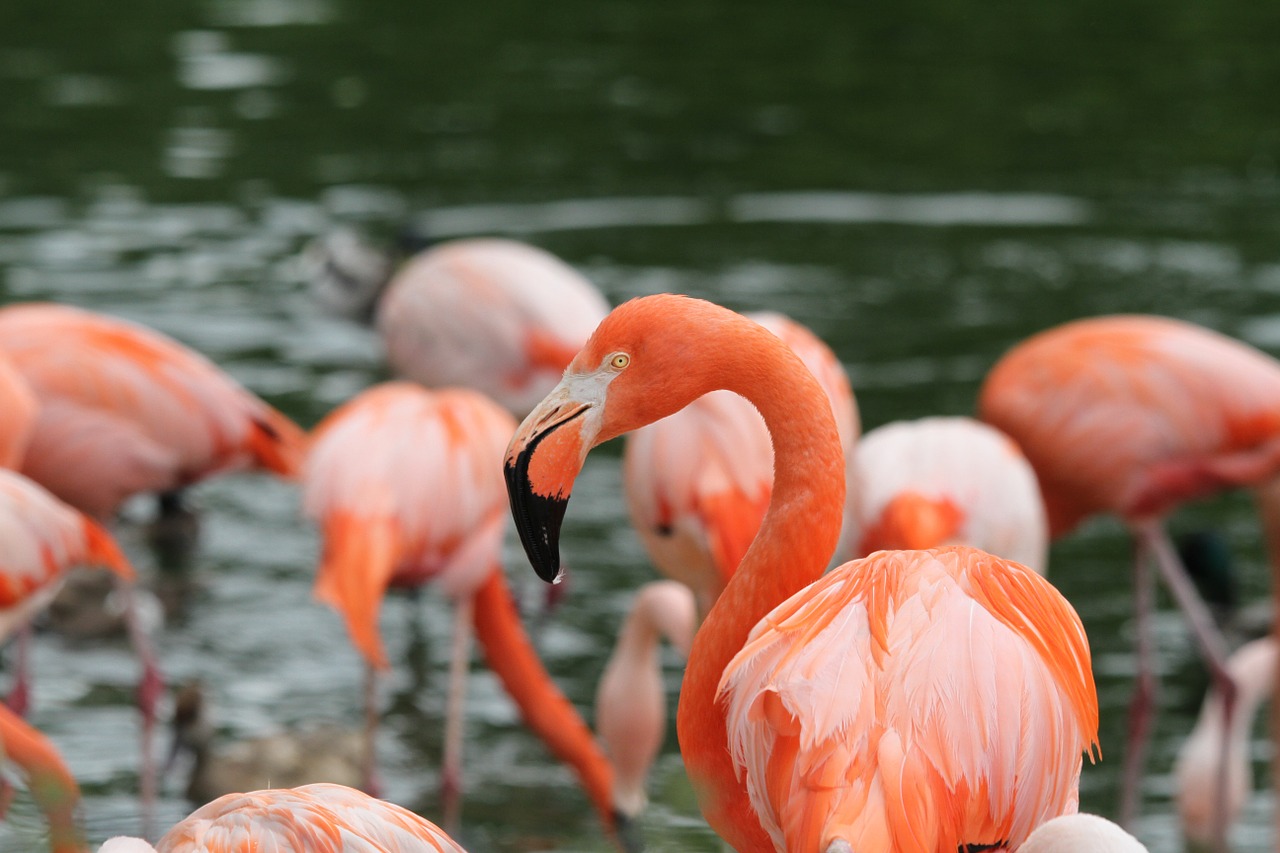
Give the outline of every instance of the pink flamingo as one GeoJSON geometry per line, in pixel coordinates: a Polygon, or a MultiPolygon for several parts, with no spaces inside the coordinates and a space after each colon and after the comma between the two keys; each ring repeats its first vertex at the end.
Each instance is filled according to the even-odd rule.
{"type": "Polygon", "coordinates": [[[925,549],[959,542],[1010,559],[1044,575],[1047,562],[1047,525],[1035,473],[1016,445],[995,429],[966,417],[937,417],[886,424],[869,432],[859,441],[851,460],[854,471],[851,478],[859,492],[857,500],[847,502],[845,537],[854,544],[852,556],[864,556],[881,549],[925,549]]]}
{"type": "Polygon", "coordinates": [[[111,517],[125,499],[138,492],[171,492],[214,473],[252,465],[291,477],[301,461],[304,435],[292,422],[240,386],[207,359],[159,333],[127,321],[68,306],[21,303],[0,309],[0,354],[8,358],[40,402],[35,426],[22,461],[22,471],[65,501],[102,520],[111,517]]]}
{"type": "Polygon", "coordinates": [[[97,853],[256,853],[267,850],[339,853],[346,851],[420,851],[424,853],[466,853],[433,823],[401,807],[341,785],[320,783],[300,787],[228,794],[200,808],[172,828],[154,847],[139,838],[117,837],[107,840],[97,853]]]}
{"type": "Polygon", "coordinates": [[[550,582],[559,576],[558,532],[574,480],[590,447],[674,412],[711,390],[727,389],[745,396],[759,409],[775,442],[775,481],[771,503],[756,539],[694,638],[676,720],[681,750],[704,815],[714,829],[737,851],[916,851],[1017,848],[1040,822],[1075,810],[1082,752],[1096,744],[1097,704],[1084,628],[1068,603],[1043,578],[1023,567],[966,547],[875,554],[822,575],[838,541],[844,504],[845,464],[829,401],[810,372],[776,336],[744,317],[700,300],[662,294],[629,301],[603,321],[551,394],[527,417],[507,448],[506,473],[512,510],[527,553],[539,575],[550,582]]]}
{"type": "Polygon", "coordinates": [[[455,621],[443,767],[446,826],[456,824],[461,774],[462,709],[471,625],[483,646],[487,660],[521,710],[527,724],[577,773],[608,828],[616,828],[612,795],[612,769],[577,711],[553,685],[523,630],[500,564],[505,505],[500,459],[515,425],[509,413],[477,392],[463,389],[429,390],[408,382],[391,382],[367,390],[329,415],[317,428],[304,476],[305,510],[322,525],[324,549],[316,583],[316,596],[339,610],[368,668],[365,693],[367,777],[371,777],[377,716],[374,673],[389,668],[376,623],[385,589],[436,583],[454,603],[455,621]]]}
{"type": "MultiPolygon", "coordinates": [[[[1021,446],[1039,477],[1053,537],[1063,535],[1091,515],[1111,512],[1129,526],[1136,548],[1134,564],[1138,670],[1122,784],[1121,823],[1128,823],[1139,805],[1145,750],[1157,698],[1150,621],[1154,594],[1146,566],[1152,558],[1188,620],[1230,716],[1236,689],[1226,666],[1226,645],[1170,544],[1162,520],[1182,503],[1232,487],[1255,486],[1274,555],[1280,551],[1280,379],[1280,363],[1247,345],[1193,324],[1153,316],[1115,316],[1081,320],[1045,331],[1014,347],[990,370],[979,400],[981,418],[1004,431],[1021,446]]],[[[1280,595],[1280,556],[1272,565],[1280,595]]],[[[1226,847],[1224,822],[1218,848],[1226,847]]]]}

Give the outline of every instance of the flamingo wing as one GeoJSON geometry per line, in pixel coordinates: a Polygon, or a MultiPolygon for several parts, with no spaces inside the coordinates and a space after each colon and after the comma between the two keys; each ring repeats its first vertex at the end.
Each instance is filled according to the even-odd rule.
{"type": "Polygon", "coordinates": [[[823,850],[840,838],[853,848],[916,851],[956,850],[966,844],[1017,845],[1043,820],[1075,810],[1082,753],[1096,743],[1097,707],[1084,628],[1068,603],[1036,573],[973,549],[958,547],[926,552],[885,552],[843,565],[779,606],[760,622],[722,676],[718,695],[726,707],[730,750],[759,818],[778,850],[823,850]]]}

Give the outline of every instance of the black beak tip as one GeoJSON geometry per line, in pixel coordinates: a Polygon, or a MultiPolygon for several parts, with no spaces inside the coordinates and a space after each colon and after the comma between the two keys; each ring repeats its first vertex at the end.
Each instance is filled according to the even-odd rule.
{"type": "Polygon", "coordinates": [[[520,539],[530,563],[541,579],[549,583],[558,583],[561,577],[561,568],[559,550],[559,534],[568,501],[567,497],[545,497],[534,493],[527,475],[529,459],[534,448],[531,446],[517,455],[514,461],[506,463],[504,467],[510,505],[520,539]]]}
{"type": "Polygon", "coordinates": [[[613,815],[617,842],[623,853],[643,853],[645,846],[639,823],[635,818],[615,809],[613,815]]]}

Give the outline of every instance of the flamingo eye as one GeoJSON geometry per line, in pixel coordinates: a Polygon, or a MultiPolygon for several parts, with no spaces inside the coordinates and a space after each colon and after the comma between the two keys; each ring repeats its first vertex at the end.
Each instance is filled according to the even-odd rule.
{"type": "Polygon", "coordinates": [[[617,370],[621,370],[627,367],[630,362],[630,356],[625,353],[617,353],[610,360],[611,367],[617,370]]]}

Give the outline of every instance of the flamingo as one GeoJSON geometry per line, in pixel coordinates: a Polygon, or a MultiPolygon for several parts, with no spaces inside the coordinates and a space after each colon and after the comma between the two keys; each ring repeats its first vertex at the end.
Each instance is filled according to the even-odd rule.
{"type": "Polygon", "coordinates": [[[461,720],[471,623],[485,651],[485,657],[521,710],[526,722],[556,755],[574,768],[607,827],[618,826],[612,802],[612,770],[590,731],[566,698],[554,687],[523,630],[500,564],[505,511],[500,459],[516,423],[506,411],[479,393],[465,389],[431,391],[409,382],[391,382],[370,388],[329,415],[316,429],[303,481],[306,512],[320,523],[325,544],[315,588],[317,597],[341,611],[353,641],[366,662],[366,751],[372,776],[373,736],[377,716],[373,674],[389,667],[377,627],[378,608],[387,586],[417,587],[433,580],[454,603],[455,623],[442,777],[448,827],[456,824],[461,766],[461,720]]]}
{"type": "Polygon", "coordinates": [[[202,807],[174,826],[154,847],[140,839],[120,836],[106,840],[97,853],[257,853],[264,850],[294,851],[310,853],[339,853],[356,850],[383,851],[420,851],[426,853],[466,853],[436,825],[406,809],[345,786],[321,783],[297,787],[228,794],[202,807]]]}
{"type": "Polygon", "coordinates": [[[32,797],[48,823],[51,853],[83,853],[84,844],[77,817],[80,800],[78,785],[56,748],[45,736],[4,705],[0,703],[0,768],[9,762],[16,766],[26,778],[27,785],[32,797]]]}
{"type": "Polygon", "coordinates": [[[1018,562],[1044,575],[1047,562],[1047,522],[1034,471],[1015,444],[996,430],[972,419],[961,417],[934,417],[915,421],[890,423],[872,430],[859,441],[851,461],[854,472],[850,478],[859,490],[858,500],[847,502],[845,537],[854,545],[853,556],[864,556],[881,549],[925,549],[949,543],[964,543],[1018,562]]]}
{"type": "Polygon", "coordinates": [[[339,232],[315,249],[318,283],[328,302],[343,302],[347,313],[372,314],[393,372],[428,387],[465,386],[481,391],[518,416],[523,416],[558,380],[564,368],[610,308],[594,284],[558,258],[537,247],[507,239],[489,238],[459,239],[436,244],[410,258],[393,274],[394,263],[364,246],[348,232],[339,232]]]}
{"type": "Polygon", "coordinates": [[[4,357],[0,355],[0,412],[4,413],[0,420],[0,468],[19,469],[34,430],[38,406],[35,396],[15,368],[4,357]]]}
{"type": "Polygon", "coordinates": [[[1226,666],[1226,644],[1176,555],[1162,522],[1181,503],[1233,487],[1256,486],[1276,561],[1272,571],[1280,582],[1280,447],[1280,363],[1240,342],[1190,323],[1155,316],[1113,316],[1080,320],[1039,333],[1012,349],[992,368],[980,393],[979,408],[982,419],[1004,431],[1020,445],[1038,475],[1046,506],[1051,536],[1062,536],[1092,514],[1112,513],[1125,521],[1135,542],[1134,572],[1138,670],[1122,784],[1121,824],[1130,822],[1141,797],[1141,773],[1158,688],[1151,659],[1153,639],[1149,619],[1154,603],[1146,562],[1151,557],[1186,616],[1229,712],[1236,690],[1226,666]]]}
{"type": "Polygon", "coordinates": [[[710,390],[728,389],[750,399],[765,417],[775,448],[775,488],[759,533],[693,640],[676,720],[681,751],[703,813],[714,830],[738,851],[927,851],[1018,847],[1039,823],[1076,809],[1082,754],[1096,747],[1097,703],[1086,636],[1075,612],[1045,579],[1024,567],[961,545],[929,551],[881,552],[822,574],[838,542],[843,508],[845,464],[829,402],[811,373],[778,338],[748,319],[708,302],[667,294],[634,299],[610,313],[569,367],[562,381],[525,420],[508,446],[505,464],[510,503],[526,552],[539,575],[550,582],[560,576],[558,533],[573,482],[590,447],[674,412],[710,390]]]}
{"type": "MultiPolygon", "coordinates": [[[[142,739],[140,785],[145,810],[154,800],[154,774],[151,746],[156,704],[163,684],[145,631],[136,616],[131,587],[136,573],[108,532],[95,521],[71,507],[19,473],[0,468],[0,541],[5,544],[0,556],[0,641],[25,627],[32,617],[51,602],[69,568],[81,564],[101,565],[124,581],[126,623],[130,637],[144,670],[137,694],[142,720],[142,739]]],[[[28,703],[29,683],[25,650],[21,646],[12,706],[20,714],[28,703]]]]}
{"type": "Polygon", "coordinates": [[[1198,844],[1212,844],[1215,830],[1213,808],[1220,782],[1219,765],[1226,760],[1225,807],[1222,818],[1229,827],[1243,808],[1252,787],[1249,768],[1248,739],[1257,708],[1272,696],[1276,672],[1278,648],[1275,637],[1268,636],[1247,643],[1235,651],[1226,664],[1240,692],[1228,722],[1221,694],[1212,688],[1206,696],[1196,726],[1179,751],[1174,770],[1177,807],[1184,835],[1198,844]],[[1224,756],[1221,751],[1225,729],[1228,750],[1224,756]]]}
{"type": "Polygon", "coordinates": [[[301,461],[304,433],[288,419],[243,388],[204,357],[160,333],[131,322],[69,306],[35,303],[0,308],[0,354],[8,358],[40,402],[35,425],[20,469],[68,503],[102,520],[110,518],[125,499],[138,492],[171,492],[216,472],[253,465],[292,477],[301,461]]]}
{"type": "MultiPolygon", "coordinates": [[[[683,582],[694,591],[700,616],[709,610],[755,536],[769,502],[773,476],[773,453],[767,428],[756,409],[745,399],[728,391],[717,391],[693,401],[688,407],[628,435],[623,466],[624,487],[631,518],[654,565],[663,575],[683,582]]],[[[846,372],[828,346],[804,326],[778,313],[764,312],[747,315],[788,344],[814,374],[830,400],[844,453],[849,454],[860,430],[858,412],[846,372]]]]}
{"type": "Polygon", "coordinates": [[[1079,813],[1060,816],[1046,822],[1036,829],[1022,846],[1018,849],[1019,853],[1122,853],[1147,853],[1148,848],[1119,826],[1099,816],[1079,813]]]}

